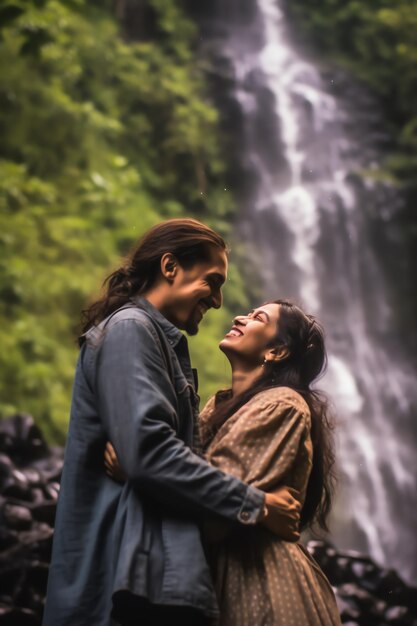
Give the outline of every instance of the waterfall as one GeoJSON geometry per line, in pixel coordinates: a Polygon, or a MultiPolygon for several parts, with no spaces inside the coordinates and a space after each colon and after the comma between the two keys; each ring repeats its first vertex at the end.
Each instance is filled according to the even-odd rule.
{"type": "MultiPolygon", "coordinates": [[[[371,226],[374,215],[389,230],[391,217],[401,201],[397,191],[374,176],[381,158],[378,144],[384,140],[381,126],[368,120],[372,105],[363,90],[315,60],[311,61],[296,41],[280,0],[259,0],[255,3],[236,0],[228,3],[215,3],[199,12],[203,50],[210,56],[217,78],[220,109],[227,106],[235,131],[235,147],[241,175],[235,183],[242,195],[237,227],[264,282],[264,298],[291,297],[322,321],[326,329],[329,358],[328,372],[318,385],[329,393],[337,418],[337,454],[340,477],[339,493],[331,522],[332,539],[338,548],[363,550],[384,566],[395,567],[409,582],[417,582],[417,489],[416,439],[412,424],[413,408],[417,407],[416,374],[399,342],[389,288],[377,253],[371,226]]],[[[387,237],[385,255],[397,254],[396,242],[387,237]]]]}

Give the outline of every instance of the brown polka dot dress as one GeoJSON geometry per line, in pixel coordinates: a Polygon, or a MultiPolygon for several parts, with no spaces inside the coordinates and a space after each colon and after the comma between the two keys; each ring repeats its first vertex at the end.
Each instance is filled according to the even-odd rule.
{"type": "MultiPolygon", "coordinates": [[[[290,543],[279,539],[262,527],[235,526],[227,534],[223,540],[215,542],[206,541],[208,557],[211,564],[221,615],[215,626],[340,626],[341,621],[332,589],[327,579],[317,564],[300,543],[290,543]]],[[[265,491],[271,491],[284,484],[300,491],[300,503],[304,501],[312,460],[312,444],[310,434],[311,417],[309,409],[303,398],[292,389],[281,387],[260,392],[228,419],[213,438],[206,452],[207,459],[214,465],[265,491]]],[[[213,397],[201,412],[201,429],[207,428],[207,421],[216,404],[213,397]]]]}

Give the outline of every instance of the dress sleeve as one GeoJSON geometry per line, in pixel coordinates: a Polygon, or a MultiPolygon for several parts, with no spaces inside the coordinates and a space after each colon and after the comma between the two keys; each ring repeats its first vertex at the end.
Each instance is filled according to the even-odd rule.
{"type": "Polygon", "coordinates": [[[311,463],[310,417],[308,408],[292,402],[290,396],[275,394],[275,398],[258,400],[254,398],[235,415],[231,417],[231,425],[224,424],[224,434],[220,432],[207,452],[207,459],[215,466],[264,491],[271,491],[281,485],[292,486],[292,478],[296,472],[295,461],[299,454],[305,455],[307,463],[311,463]]]}

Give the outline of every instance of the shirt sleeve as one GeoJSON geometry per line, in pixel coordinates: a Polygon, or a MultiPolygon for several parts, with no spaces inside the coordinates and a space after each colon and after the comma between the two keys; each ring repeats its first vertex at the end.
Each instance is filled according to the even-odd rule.
{"type": "Polygon", "coordinates": [[[242,408],[239,415],[229,426],[226,422],[224,432],[219,434],[208,451],[206,457],[215,466],[266,492],[272,491],[281,485],[292,486],[292,478],[297,474],[296,461],[298,465],[303,455],[302,465],[304,472],[311,461],[310,416],[306,410],[294,403],[283,393],[281,398],[276,395],[271,401],[266,398],[260,401],[255,398],[242,408]]]}
{"type": "Polygon", "coordinates": [[[165,503],[177,507],[185,507],[217,514],[225,518],[246,523],[256,523],[265,501],[262,492],[215,468],[193,452],[176,434],[176,428],[181,417],[176,414],[176,397],[161,350],[150,324],[132,318],[117,321],[107,328],[97,360],[96,389],[98,400],[98,410],[108,437],[114,446],[121,465],[131,483],[140,490],[165,503]]]}

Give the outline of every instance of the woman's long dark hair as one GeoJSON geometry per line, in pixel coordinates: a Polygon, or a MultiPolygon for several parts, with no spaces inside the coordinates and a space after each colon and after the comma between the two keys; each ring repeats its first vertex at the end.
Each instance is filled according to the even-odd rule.
{"type": "Polygon", "coordinates": [[[167,220],[156,225],[143,235],[122,266],[110,274],[103,283],[104,295],[82,312],[82,333],[86,332],[90,327],[99,323],[109,315],[127,303],[134,296],[144,292],[153,285],[159,273],[161,256],[170,251],[177,259],[183,268],[188,268],[198,261],[205,261],[209,255],[209,247],[214,246],[226,251],[226,244],[221,236],[203,223],[190,218],[167,220]]]}
{"type": "Polygon", "coordinates": [[[314,316],[306,315],[297,305],[285,300],[277,300],[270,303],[279,304],[279,317],[277,334],[270,347],[285,346],[288,350],[288,357],[278,362],[273,361],[265,366],[263,372],[250,389],[235,397],[221,401],[221,392],[216,400],[216,407],[204,432],[202,444],[206,448],[211,439],[225,421],[256,394],[269,388],[280,387],[289,387],[298,392],[305,400],[310,409],[312,422],[311,433],[313,448],[313,463],[301,516],[301,524],[303,528],[317,523],[323,530],[328,530],[326,521],[330,511],[335,484],[333,439],[332,435],[333,425],[326,397],[320,392],[310,387],[325,370],[327,363],[323,329],[314,316]]]}

